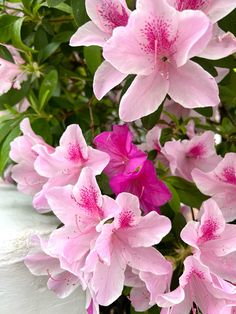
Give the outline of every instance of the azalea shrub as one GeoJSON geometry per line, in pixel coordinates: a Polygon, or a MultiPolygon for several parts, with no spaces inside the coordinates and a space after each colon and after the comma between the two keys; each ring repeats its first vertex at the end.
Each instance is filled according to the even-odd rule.
{"type": "Polygon", "coordinates": [[[213,314],[217,313],[232,314],[236,312],[236,84],[236,0],[46,0],[0,0],[0,74],[0,173],[5,182],[16,184],[19,191],[32,196],[32,206],[40,214],[56,215],[59,227],[47,236],[32,235],[30,252],[25,258],[25,264],[35,276],[48,276],[48,287],[61,299],[83,288],[87,296],[86,309],[88,314],[111,313],[213,314]]]}

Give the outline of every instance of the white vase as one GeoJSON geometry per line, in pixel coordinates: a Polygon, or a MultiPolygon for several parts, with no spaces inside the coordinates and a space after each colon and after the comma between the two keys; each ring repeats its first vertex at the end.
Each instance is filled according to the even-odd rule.
{"type": "Polygon", "coordinates": [[[49,291],[46,284],[48,280],[46,276],[37,277],[32,275],[26,267],[23,262],[24,257],[30,249],[29,239],[31,235],[35,234],[42,235],[47,235],[58,225],[58,221],[55,217],[48,215],[40,215],[31,207],[31,198],[18,192],[14,186],[0,183],[0,188],[0,314],[85,314],[85,293],[80,289],[76,289],[72,295],[65,299],[59,299],[53,292],[49,291]]]}

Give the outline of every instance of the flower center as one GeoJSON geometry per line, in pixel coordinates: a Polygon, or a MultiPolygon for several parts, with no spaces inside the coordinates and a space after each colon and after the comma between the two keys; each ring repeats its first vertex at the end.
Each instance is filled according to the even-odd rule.
{"type": "Polygon", "coordinates": [[[130,227],[134,220],[134,215],[132,211],[127,211],[120,213],[118,220],[119,220],[120,229],[121,228],[123,228],[130,227]]]}
{"type": "Polygon", "coordinates": [[[232,167],[226,167],[225,169],[224,167],[221,177],[223,177],[223,181],[228,183],[233,184],[235,185],[236,183],[236,176],[235,169],[232,167]]]}
{"type": "Polygon", "coordinates": [[[83,159],[80,148],[79,144],[74,144],[70,143],[69,145],[68,152],[68,158],[70,161],[74,161],[77,162],[83,159]]]}
{"type": "Polygon", "coordinates": [[[100,20],[105,30],[105,31],[110,33],[112,32],[114,28],[121,26],[125,26],[127,25],[129,16],[126,10],[121,4],[115,3],[111,0],[103,0],[102,4],[101,5],[98,9],[98,14],[101,20],[100,20]]]}
{"type": "Polygon", "coordinates": [[[196,144],[198,145],[192,147],[186,154],[186,157],[189,158],[202,158],[204,156],[205,150],[204,145],[200,144],[196,144]]]}
{"type": "Polygon", "coordinates": [[[141,48],[146,54],[155,56],[154,61],[155,59],[155,68],[166,74],[167,70],[166,68],[168,62],[171,61],[172,57],[176,51],[175,43],[177,38],[178,37],[176,33],[174,34],[171,33],[171,27],[170,23],[161,18],[156,18],[151,17],[150,20],[145,22],[144,28],[141,29],[141,34],[145,42],[140,43],[141,48]]]}
{"type": "Polygon", "coordinates": [[[80,189],[79,198],[79,200],[76,199],[74,195],[71,195],[71,198],[75,201],[77,205],[87,212],[89,214],[98,214],[101,218],[103,217],[103,213],[102,209],[98,206],[98,200],[99,196],[98,193],[93,186],[89,186],[91,187],[84,187],[80,189]]]}
{"type": "Polygon", "coordinates": [[[179,11],[188,10],[186,9],[198,10],[202,10],[206,8],[209,4],[210,0],[176,0],[175,4],[175,8],[179,11]]]}
{"type": "Polygon", "coordinates": [[[204,225],[201,226],[202,235],[199,239],[200,242],[204,242],[216,239],[218,236],[215,234],[218,229],[218,226],[217,221],[216,221],[212,219],[208,219],[205,223],[204,221],[204,225]]]}

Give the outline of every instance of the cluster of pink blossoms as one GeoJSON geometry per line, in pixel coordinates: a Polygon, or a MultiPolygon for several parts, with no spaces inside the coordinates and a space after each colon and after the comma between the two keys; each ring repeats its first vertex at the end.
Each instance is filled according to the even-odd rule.
{"type": "MultiPolygon", "coordinates": [[[[33,195],[33,205],[41,213],[51,211],[58,217],[60,226],[46,238],[33,237],[34,248],[25,259],[25,263],[32,273],[38,276],[48,275],[48,287],[63,299],[80,286],[87,294],[87,310],[89,314],[99,313],[99,305],[107,306],[113,303],[122,293],[124,286],[130,287],[130,301],[136,311],[144,311],[156,304],[160,307],[162,314],[181,314],[198,313],[198,308],[204,314],[234,314],[236,307],[236,225],[230,223],[236,218],[236,153],[229,153],[223,158],[215,152],[214,132],[208,131],[196,136],[193,121],[186,126],[189,139],[168,141],[162,148],[160,141],[162,127],[156,126],[147,135],[147,143],[138,147],[133,142],[133,135],[127,125],[114,125],[113,130],[101,133],[94,139],[95,149],[88,146],[78,125],[68,125],[56,148],[49,145],[33,132],[27,118],[20,123],[23,135],[12,141],[10,157],[16,163],[12,168],[12,176],[21,192],[33,195]],[[169,201],[172,196],[167,186],[157,176],[155,168],[145,152],[153,149],[157,151],[157,158],[168,168],[170,174],[194,182],[200,191],[210,198],[202,204],[196,220],[189,221],[180,234],[186,248],[183,260],[184,269],[176,289],[171,291],[171,282],[174,268],[170,261],[155,248],[171,230],[171,220],[160,213],[160,207],[169,201]],[[108,177],[110,186],[115,198],[102,194],[96,179],[103,171],[108,177]]],[[[158,108],[168,94],[172,100],[164,105],[167,110],[175,112],[181,117],[191,116],[191,109],[198,107],[217,107],[219,103],[217,80],[190,58],[195,57],[218,59],[227,56],[236,51],[236,38],[230,33],[225,33],[218,27],[217,22],[235,8],[235,0],[136,0],[136,10],[130,12],[124,0],[86,0],[87,13],[91,20],[77,30],[70,40],[71,46],[96,45],[103,47],[104,61],[97,70],[94,79],[94,93],[99,100],[114,87],[122,82],[130,74],[137,76],[121,99],[119,115],[121,119],[127,122],[136,120],[153,112],[158,108]]]]}
{"type": "MultiPolygon", "coordinates": [[[[20,190],[34,195],[34,205],[41,213],[50,210],[58,217],[62,226],[51,233],[48,238],[39,238],[36,234],[33,240],[34,248],[25,259],[25,263],[33,274],[49,276],[48,287],[63,299],[80,286],[87,292],[87,313],[99,313],[99,305],[110,305],[121,295],[124,286],[131,287],[130,300],[136,311],[144,311],[156,304],[162,308],[162,313],[188,313],[197,306],[203,313],[233,313],[236,302],[236,271],[235,267],[236,255],[236,226],[225,222],[236,219],[234,195],[236,180],[236,153],[229,153],[223,158],[217,156],[214,147],[213,133],[208,131],[199,136],[195,135],[189,140],[167,142],[163,148],[160,143],[154,147],[165,156],[171,173],[195,181],[199,189],[212,198],[203,203],[197,221],[189,221],[181,233],[181,238],[190,248],[184,263],[184,271],[179,280],[179,287],[170,292],[170,287],[173,269],[170,262],[153,246],[159,243],[171,230],[171,223],[168,218],[157,213],[158,208],[169,200],[171,195],[166,186],[156,176],[154,167],[145,154],[132,143],[132,134],[126,125],[113,127],[113,131],[100,133],[94,141],[99,151],[86,145],[79,125],[70,125],[61,137],[59,146],[55,148],[48,145],[32,131],[27,118],[20,123],[23,134],[11,143],[11,158],[17,163],[12,169],[12,176],[18,184],[20,190]],[[117,195],[116,199],[102,194],[95,177],[104,171],[109,176],[111,188],[117,195]],[[226,205],[222,196],[225,192],[229,193],[230,202],[226,205]]],[[[152,141],[159,134],[153,129],[152,141]]]]}

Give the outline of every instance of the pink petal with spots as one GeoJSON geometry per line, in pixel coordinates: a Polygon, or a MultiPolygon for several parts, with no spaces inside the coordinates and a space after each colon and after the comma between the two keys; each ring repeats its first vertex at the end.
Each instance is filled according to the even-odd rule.
{"type": "Polygon", "coordinates": [[[162,150],[163,154],[169,162],[171,171],[173,175],[181,176],[186,179],[192,181],[192,177],[191,174],[193,169],[197,168],[203,171],[209,171],[215,168],[217,164],[221,161],[221,157],[216,154],[215,148],[214,137],[214,133],[210,131],[206,131],[201,135],[196,135],[190,140],[177,141],[173,140],[165,143],[164,147],[162,150]]]}
{"type": "Polygon", "coordinates": [[[74,124],[70,125],[69,125],[61,137],[60,142],[60,146],[65,148],[68,149],[68,156],[70,160],[76,161],[81,159],[82,157],[85,161],[88,157],[88,148],[81,129],[79,125],[74,124]]]}
{"type": "Polygon", "coordinates": [[[90,21],[78,28],[78,30],[71,36],[69,45],[74,47],[81,46],[89,46],[94,45],[103,47],[103,46],[110,36],[106,33],[100,29],[91,21],[90,21]]]}
{"type": "Polygon", "coordinates": [[[168,80],[164,77],[157,73],[147,76],[142,76],[138,75],[134,80],[129,88],[122,98],[120,103],[119,114],[122,120],[127,122],[136,120],[142,117],[150,114],[158,109],[165,97],[168,91],[169,84],[168,80]]]}
{"type": "Polygon", "coordinates": [[[127,74],[124,74],[114,68],[109,62],[105,61],[99,66],[94,76],[93,87],[94,93],[97,99],[101,99],[112,89],[116,86],[118,85],[126,78],[127,74]]]}
{"type": "Polygon", "coordinates": [[[171,228],[171,224],[169,218],[160,215],[154,211],[149,213],[143,217],[141,217],[140,222],[136,225],[132,226],[132,228],[122,229],[122,233],[121,231],[120,234],[121,239],[126,239],[131,247],[148,247],[157,244],[161,241],[164,236],[168,234],[171,228]]]}
{"type": "Polygon", "coordinates": [[[220,101],[218,94],[219,93],[217,84],[212,76],[197,64],[189,60],[187,63],[178,69],[173,67],[170,68],[170,77],[169,79],[170,85],[168,93],[171,98],[186,108],[206,107],[210,106],[214,107],[218,105],[220,101]],[[186,93],[185,88],[186,84],[188,84],[188,93],[186,93]]]}
{"type": "Polygon", "coordinates": [[[71,294],[80,284],[78,277],[66,271],[63,272],[57,275],[55,275],[48,280],[48,288],[54,292],[59,298],[65,298],[71,294]]]}
{"type": "Polygon", "coordinates": [[[103,54],[104,58],[112,65],[118,70],[123,73],[130,74],[148,75],[152,73],[154,69],[153,66],[154,57],[151,55],[149,56],[143,49],[143,38],[139,41],[137,38],[137,30],[140,30],[140,36],[142,37],[143,20],[147,17],[140,13],[135,11],[131,15],[127,27],[123,27],[117,28],[113,31],[113,35],[106,43],[104,47],[103,54]],[[124,60],[124,54],[125,56],[125,63],[124,60]]]}
{"type": "Polygon", "coordinates": [[[86,0],[86,10],[88,14],[91,19],[98,27],[100,29],[106,33],[111,35],[113,30],[117,27],[126,25],[128,21],[129,17],[129,10],[124,0],[120,1],[121,0],[86,0]]]}

